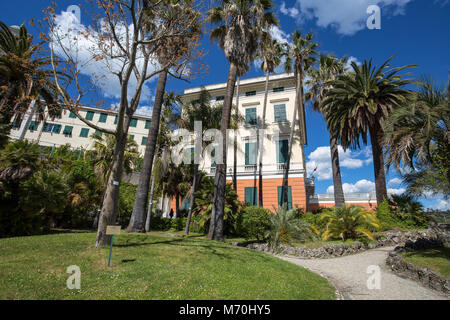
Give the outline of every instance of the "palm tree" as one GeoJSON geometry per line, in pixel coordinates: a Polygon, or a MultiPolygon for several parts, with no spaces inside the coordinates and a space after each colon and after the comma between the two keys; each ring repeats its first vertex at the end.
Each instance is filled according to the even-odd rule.
{"type": "MultiPolygon", "coordinates": [[[[266,73],[265,88],[264,100],[262,117],[259,126],[259,132],[263,132],[265,129],[265,124],[268,94],[269,80],[270,74],[274,72],[276,67],[281,64],[281,59],[285,52],[282,45],[272,38],[269,32],[264,32],[257,57],[262,59],[261,67],[262,71],[266,73]]],[[[258,205],[263,208],[263,194],[262,171],[263,148],[264,144],[264,137],[259,134],[257,136],[257,143],[259,155],[259,161],[258,165],[259,169],[259,173],[258,177],[259,181],[259,198],[258,205]]]]}
{"type": "MultiPolygon", "coordinates": [[[[148,194],[153,163],[156,149],[161,111],[163,105],[165,88],[168,75],[170,71],[167,67],[159,74],[155,97],[155,101],[152,113],[152,122],[149,130],[142,169],[140,174],[138,186],[133,210],[127,230],[129,232],[145,232],[146,208],[148,200],[148,194]]],[[[199,37],[202,33],[200,24],[198,21],[198,12],[192,9],[192,1],[174,1],[167,1],[166,12],[167,25],[161,28],[161,32],[165,32],[172,27],[174,21],[176,21],[175,17],[181,12],[190,13],[189,17],[191,25],[189,31],[182,37],[176,37],[168,39],[166,45],[157,44],[156,52],[158,61],[161,65],[167,65],[169,61],[174,60],[177,56],[180,60],[181,57],[186,55],[186,48],[189,48],[191,37],[199,37]]]]}
{"type": "MultiPolygon", "coordinates": [[[[62,110],[58,103],[59,94],[53,79],[51,68],[51,62],[49,57],[37,57],[39,50],[39,46],[34,46],[32,43],[33,38],[27,33],[27,29],[22,25],[19,30],[18,35],[13,34],[8,26],[0,22],[0,111],[3,115],[2,121],[9,123],[14,115],[17,121],[21,121],[29,106],[33,104],[33,113],[37,112],[41,121],[46,108],[50,118],[59,117],[62,110]]],[[[64,80],[70,79],[65,73],[59,72],[58,75],[64,80]]],[[[31,120],[32,114],[28,119],[28,123],[23,124],[26,131],[31,120]]]]}
{"type": "MultiPolygon", "coordinates": [[[[310,68],[308,72],[309,80],[305,82],[310,88],[305,96],[306,100],[310,100],[314,110],[323,113],[324,111],[321,104],[324,100],[330,87],[332,81],[335,80],[336,76],[344,73],[347,59],[345,58],[339,60],[333,56],[329,55],[320,55],[318,69],[310,68]]],[[[332,167],[335,203],[336,207],[343,207],[345,203],[344,195],[342,186],[337,139],[330,131],[330,150],[332,167]]]]}
{"type": "Polygon", "coordinates": [[[450,92],[450,82],[446,89],[436,87],[430,79],[426,79],[421,84],[418,91],[414,95],[411,100],[404,104],[393,112],[384,123],[384,144],[388,167],[393,164],[400,172],[401,164],[408,171],[403,170],[403,176],[408,187],[408,192],[415,195],[422,195],[426,192],[449,194],[450,186],[450,165],[448,159],[450,159],[450,92]]]}
{"type": "Polygon", "coordinates": [[[290,168],[290,164],[297,114],[298,113],[300,120],[300,135],[301,139],[300,143],[305,144],[307,143],[306,131],[304,99],[303,87],[305,74],[308,69],[315,63],[316,48],[318,47],[318,43],[312,41],[313,37],[312,33],[306,34],[304,39],[298,31],[295,31],[293,35],[293,41],[294,43],[289,50],[289,54],[287,56],[285,69],[288,71],[292,69],[292,60],[294,60],[294,71],[296,79],[296,94],[294,112],[289,141],[289,149],[287,158],[285,164],[285,170],[283,178],[282,199],[283,204],[288,204],[288,177],[290,168]]]}
{"type": "Polygon", "coordinates": [[[367,135],[370,134],[374,164],[375,180],[377,203],[379,204],[387,197],[387,193],[382,145],[384,136],[383,125],[390,113],[407,101],[411,95],[411,91],[402,88],[406,85],[413,83],[412,79],[404,79],[398,73],[403,70],[415,66],[411,65],[391,69],[389,64],[391,57],[378,69],[372,65],[372,60],[366,61],[359,67],[355,62],[350,63],[354,72],[339,76],[332,84],[332,88],[328,91],[327,98],[322,102],[328,124],[328,130],[337,136],[339,143],[345,148],[349,147],[356,148],[360,146],[359,141],[361,136],[364,144],[367,144],[367,135]]]}
{"type": "MultiPolygon", "coordinates": [[[[211,31],[210,38],[219,42],[219,46],[224,49],[225,56],[230,63],[224,106],[221,119],[221,132],[223,138],[227,137],[227,131],[230,121],[232,103],[238,69],[247,67],[254,58],[258,46],[258,42],[262,29],[278,23],[270,9],[273,7],[271,0],[223,0],[220,5],[209,10],[207,19],[213,25],[217,25],[217,27],[211,31]]],[[[218,162],[215,177],[214,200],[208,239],[223,240],[223,223],[225,200],[226,172],[226,164],[227,144],[223,143],[222,149],[219,153],[222,157],[218,162]]]]}

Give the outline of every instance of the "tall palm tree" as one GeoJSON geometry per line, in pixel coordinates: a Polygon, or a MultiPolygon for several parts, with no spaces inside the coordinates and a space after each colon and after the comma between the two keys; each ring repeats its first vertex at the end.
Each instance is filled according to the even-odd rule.
{"type": "Polygon", "coordinates": [[[383,124],[391,112],[406,102],[411,95],[411,91],[402,88],[414,81],[410,79],[405,79],[398,72],[415,66],[410,65],[391,69],[389,63],[393,56],[378,68],[372,64],[372,58],[368,63],[367,59],[360,67],[354,62],[350,63],[354,72],[339,76],[333,83],[324,101],[323,106],[328,124],[328,129],[337,136],[339,142],[343,147],[360,148],[360,137],[365,145],[367,142],[367,135],[370,134],[374,165],[375,182],[377,203],[380,204],[387,196],[384,162],[382,146],[384,133],[383,124]]]}
{"type": "Polygon", "coordinates": [[[294,137],[297,115],[298,114],[300,121],[300,144],[307,144],[306,132],[305,113],[303,85],[306,72],[315,62],[316,50],[318,46],[318,43],[314,42],[312,33],[308,33],[303,38],[299,31],[295,31],[292,38],[293,40],[293,44],[290,48],[286,61],[286,70],[291,70],[292,62],[294,62],[294,70],[296,81],[296,94],[293,119],[292,122],[289,143],[289,149],[287,158],[285,164],[285,170],[283,178],[282,198],[282,204],[288,204],[288,179],[290,167],[290,162],[294,137]]]}
{"type": "MultiPolygon", "coordinates": [[[[325,98],[333,80],[339,75],[344,73],[347,59],[343,58],[339,60],[335,57],[330,55],[320,55],[318,63],[318,68],[310,68],[308,72],[309,80],[305,82],[310,89],[305,95],[306,100],[312,101],[313,110],[324,113],[321,103],[325,98]]],[[[340,208],[344,206],[345,202],[342,184],[339,160],[338,146],[336,137],[330,131],[329,133],[331,158],[333,178],[334,192],[335,206],[340,208]]]]}
{"type": "MultiPolygon", "coordinates": [[[[22,25],[19,30],[18,35],[15,35],[8,26],[0,22],[0,111],[4,116],[3,121],[11,121],[12,117],[16,115],[16,120],[21,121],[33,101],[33,114],[36,110],[40,121],[46,108],[51,118],[60,116],[62,110],[58,103],[59,93],[53,80],[50,57],[39,56],[39,45],[32,45],[33,38],[27,33],[27,29],[22,25]]],[[[69,76],[62,72],[58,73],[62,80],[68,80],[69,76]]],[[[24,129],[28,128],[26,123],[24,129]]]]}
{"type": "MultiPolygon", "coordinates": [[[[209,10],[207,19],[213,25],[218,26],[211,31],[210,38],[219,42],[219,46],[224,49],[225,56],[230,63],[224,106],[222,113],[221,124],[221,131],[222,137],[226,138],[231,116],[231,109],[237,74],[239,68],[248,66],[254,58],[262,31],[265,27],[277,24],[277,20],[271,11],[273,5],[271,0],[222,0],[219,5],[209,10]]],[[[214,200],[212,212],[212,216],[208,235],[208,239],[222,240],[223,236],[224,226],[223,222],[225,201],[227,143],[223,143],[219,154],[223,158],[218,161],[215,178],[214,191],[214,200]]]]}
{"type": "Polygon", "coordinates": [[[403,172],[404,181],[408,187],[407,192],[416,195],[422,195],[426,192],[449,194],[450,186],[450,141],[450,82],[446,89],[435,86],[431,79],[425,79],[420,85],[419,89],[414,95],[411,100],[404,104],[393,112],[384,123],[383,129],[385,133],[384,144],[388,167],[393,164],[400,172],[401,167],[409,169],[403,172]]]}
{"type": "MultiPolygon", "coordinates": [[[[285,52],[282,45],[272,38],[269,32],[264,32],[258,52],[257,56],[262,60],[261,67],[262,71],[266,73],[264,98],[263,111],[261,121],[259,124],[259,132],[263,132],[265,129],[265,124],[269,84],[269,80],[270,74],[274,72],[276,67],[282,63],[281,59],[285,54],[285,52]]],[[[259,134],[257,136],[257,151],[259,154],[259,159],[258,163],[259,171],[258,178],[259,180],[258,205],[263,208],[263,193],[262,170],[262,165],[264,141],[264,137],[259,134]]]]}

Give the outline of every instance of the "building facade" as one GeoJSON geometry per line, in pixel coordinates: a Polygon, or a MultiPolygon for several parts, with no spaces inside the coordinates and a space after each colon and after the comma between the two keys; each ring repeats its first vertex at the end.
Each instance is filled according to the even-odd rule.
{"type": "MultiPolygon", "coordinates": [[[[265,122],[265,128],[263,144],[262,182],[263,188],[263,206],[268,209],[278,208],[281,201],[282,185],[285,163],[289,153],[289,141],[295,105],[295,79],[293,74],[279,74],[270,76],[265,122]]],[[[263,114],[265,85],[265,76],[247,79],[241,79],[239,85],[239,93],[236,90],[233,101],[235,105],[239,94],[238,111],[246,119],[236,131],[237,151],[237,192],[240,200],[258,206],[258,184],[257,130],[263,114]]],[[[290,208],[297,207],[307,210],[306,183],[306,170],[303,140],[302,135],[306,136],[305,126],[296,120],[290,163],[288,196],[290,208]]],[[[197,100],[202,89],[207,90],[213,103],[223,103],[226,90],[226,83],[219,83],[185,90],[181,98],[184,104],[197,100]]],[[[214,178],[215,173],[214,152],[205,152],[199,168],[214,178]]],[[[233,144],[228,144],[227,159],[227,182],[231,184],[233,175],[234,149],[233,144]]]]}
{"type": "MultiPolygon", "coordinates": [[[[13,119],[13,126],[9,137],[13,139],[18,139],[23,131],[25,131],[24,138],[29,141],[35,142],[44,147],[60,146],[66,144],[70,144],[72,148],[77,149],[81,148],[86,149],[92,148],[93,140],[91,137],[96,131],[88,126],[68,110],[63,110],[61,118],[49,119],[42,121],[38,121],[35,116],[31,116],[31,121],[27,121],[30,115],[26,115],[22,121],[18,122],[13,119]]],[[[78,113],[94,124],[102,128],[114,130],[117,123],[117,112],[103,109],[87,107],[82,107],[78,113]]],[[[152,117],[135,115],[130,123],[129,134],[135,141],[139,147],[139,151],[143,156],[152,117]]]]}

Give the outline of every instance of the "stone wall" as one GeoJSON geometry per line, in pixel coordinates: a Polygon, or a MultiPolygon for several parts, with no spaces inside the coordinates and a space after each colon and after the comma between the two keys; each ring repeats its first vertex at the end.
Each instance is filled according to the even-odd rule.
{"type": "Polygon", "coordinates": [[[444,243],[439,239],[427,239],[421,238],[415,241],[407,241],[404,246],[397,246],[394,251],[390,252],[386,260],[386,264],[397,274],[414,280],[429,288],[436,290],[445,294],[450,295],[450,277],[445,279],[438,273],[428,269],[417,266],[409,262],[405,261],[399,253],[402,252],[418,250],[422,250],[438,246],[442,246],[444,243]]]}
{"type": "Polygon", "coordinates": [[[283,255],[296,256],[300,258],[313,259],[320,259],[337,257],[349,255],[364,251],[370,249],[381,247],[395,246],[407,244],[408,242],[414,243],[421,239],[425,239],[435,241],[436,245],[446,243],[450,243],[450,232],[435,226],[434,226],[426,230],[405,232],[388,232],[378,236],[377,241],[373,243],[366,244],[356,241],[352,245],[346,244],[334,244],[326,245],[316,249],[310,249],[305,246],[301,247],[297,247],[286,245],[282,245],[274,251],[267,243],[259,243],[241,244],[233,243],[234,245],[238,245],[246,247],[250,249],[266,252],[275,253],[283,255]]]}

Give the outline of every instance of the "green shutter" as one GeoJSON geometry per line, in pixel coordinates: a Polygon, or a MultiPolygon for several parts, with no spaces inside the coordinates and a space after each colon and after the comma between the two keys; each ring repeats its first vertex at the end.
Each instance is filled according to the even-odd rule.
{"type": "Polygon", "coordinates": [[[284,104],[280,105],[275,105],[274,108],[274,114],[275,122],[285,122],[286,120],[286,108],[284,104]]]}
{"type": "Polygon", "coordinates": [[[146,145],[147,143],[147,139],[149,138],[145,137],[142,137],[142,140],[141,145],[146,145]]]}
{"type": "Polygon", "coordinates": [[[257,109],[255,108],[247,108],[246,111],[246,125],[256,125],[257,123],[257,109]]]}
{"type": "Polygon", "coordinates": [[[71,126],[65,126],[63,133],[65,135],[72,135],[72,133],[73,127],[71,126]]]}
{"type": "Polygon", "coordinates": [[[49,124],[45,122],[43,126],[42,132],[43,131],[44,132],[48,132],[48,128],[49,124]]]}
{"type": "Polygon", "coordinates": [[[62,127],[60,124],[56,124],[55,126],[54,124],[53,132],[59,134],[61,130],[61,126],[62,127]]]}
{"type": "Polygon", "coordinates": [[[138,119],[136,118],[132,118],[130,123],[130,127],[136,127],[137,125],[138,119]]]}
{"type": "MultiPolygon", "coordinates": [[[[290,185],[288,188],[288,210],[292,209],[292,190],[290,185]]],[[[283,186],[278,186],[278,202],[280,208],[282,205],[282,194],[283,186]]]]}
{"type": "Polygon", "coordinates": [[[134,137],[134,135],[129,135],[130,139],[133,140],[134,140],[135,135],[134,137]]]}
{"type": "Polygon", "coordinates": [[[86,128],[82,128],[80,133],[80,137],[88,137],[89,131],[90,130],[86,128]]]}
{"type": "Polygon", "coordinates": [[[105,113],[101,113],[99,118],[99,122],[104,123],[106,123],[107,119],[107,114],[105,113]]]}
{"type": "Polygon", "coordinates": [[[256,163],[256,142],[252,142],[250,143],[246,143],[245,146],[245,165],[255,165],[256,163]]]}
{"type": "Polygon", "coordinates": [[[76,115],[72,112],[69,113],[69,118],[77,118],[76,115]]]}
{"type": "Polygon", "coordinates": [[[87,111],[86,116],[86,118],[85,116],[86,120],[92,120],[94,116],[94,112],[90,111],[87,111]]]}
{"type": "Polygon", "coordinates": [[[38,123],[35,121],[31,121],[28,129],[31,131],[37,130],[38,126],[38,123]]]}
{"type": "Polygon", "coordinates": [[[289,144],[288,140],[279,140],[277,144],[277,155],[278,163],[285,163],[288,157],[289,151],[289,144]]]}
{"type": "Polygon", "coordinates": [[[99,130],[96,130],[95,133],[101,136],[103,135],[103,132],[99,130]]]}
{"type": "Polygon", "coordinates": [[[211,167],[216,167],[216,162],[218,151],[218,146],[215,146],[213,151],[211,153],[211,167]]]}
{"type": "Polygon", "coordinates": [[[257,201],[257,197],[258,191],[257,193],[258,188],[256,187],[246,187],[245,190],[245,202],[251,205],[258,205],[257,201]]]}
{"type": "Polygon", "coordinates": [[[117,124],[118,122],[118,116],[116,115],[115,117],[114,124],[117,124]]]}
{"type": "Polygon", "coordinates": [[[151,120],[146,120],[145,127],[145,129],[149,129],[151,124],[151,120]]]}

